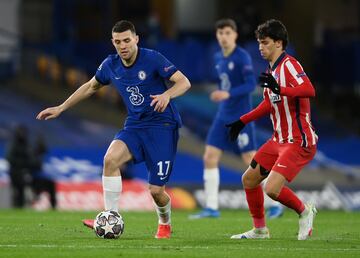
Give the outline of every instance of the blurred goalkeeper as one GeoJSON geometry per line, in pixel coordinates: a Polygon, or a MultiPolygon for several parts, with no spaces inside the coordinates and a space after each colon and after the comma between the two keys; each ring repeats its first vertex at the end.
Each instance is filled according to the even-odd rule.
{"type": "Polygon", "coordinates": [[[303,203],[292,190],[285,186],[286,181],[291,182],[305,165],[312,160],[316,152],[316,146],[318,138],[311,123],[310,106],[310,98],[315,96],[315,89],[300,64],[296,59],[285,52],[288,41],[288,34],[286,28],[280,21],[271,19],[258,26],[255,32],[259,45],[259,49],[262,57],[269,62],[269,70],[260,76],[260,86],[264,88],[263,94],[264,100],[254,109],[246,114],[241,116],[239,120],[227,125],[230,129],[229,133],[232,140],[236,140],[239,134],[246,124],[268,114],[273,124],[274,132],[271,138],[258,150],[242,178],[248,204],[253,221],[254,229],[231,237],[233,239],[240,239],[269,238],[270,234],[265,222],[264,209],[264,197],[261,182],[267,178],[264,190],[269,197],[294,210],[299,216],[299,223],[298,240],[307,240],[312,233],[313,223],[316,212],[314,205],[303,203]]]}
{"type": "MultiPolygon", "coordinates": [[[[120,169],[128,162],[145,162],[149,175],[149,189],[155,204],[155,208],[158,215],[158,228],[155,238],[171,238],[171,200],[164,188],[170,177],[177,149],[178,135],[178,130],[181,125],[181,120],[178,112],[173,104],[172,99],[185,93],[190,87],[190,82],[175,66],[162,55],[156,51],[138,47],[139,38],[132,23],[128,21],[123,20],[116,23],[112,30],[112,42],[118,54],[109,55],[98,68],[94,77],[79,88],[61,105],[43,110],[38,114],[37,119],[49,119],[58,117],[61,113],[82,100],[89,97],[102,87],[111,84],[122,97],[127,109],[128,115],[124,127],[114,138],[105,155],[102,181],[104,198],[105,210],[118,211],[118,204],[122,189],[122,180],[120,169]],[[173,82],[172,87],[166,88],[165,79],[173,82]]],[[[92,228],[94,220],[83,220],[85,225],[92,228]]]]}

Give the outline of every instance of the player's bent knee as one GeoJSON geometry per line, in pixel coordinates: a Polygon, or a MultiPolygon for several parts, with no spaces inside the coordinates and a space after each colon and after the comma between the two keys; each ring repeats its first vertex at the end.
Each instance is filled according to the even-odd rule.
{"type": "Polygon", "coordinates": [[[212,168],[217,167],[223,151],[213,146],[207,145],[206,144],[205,151],[205,152],[203,156],[203,160],[206,168],[212,168]]]}
{"type": "Polygon", "coordinates": [[[272,191],[265,191],[266,193],[271,199],[276,200],[277,200],[278,194],[276,192],[272,191]]]}
{"type": "Polygon", "coordinates": [[[113,155],[109,154],[106,154],[104,157],[103,164],[104,162],[104,167],[114,167],[116,162],[115,161],[115,157],[114,159],[113,155]]]}
{"type": "Polygon", "coordinates": [[[150,193],[155,199],[157,196],[161,196],[164,192],[164,188],[159,186],[150,185],[149,187],[150,193]]]}
{"type": "Polygon", "coordinates": [[[245,173],[244,175],[243,173],[242,179],[242,183],[244,188],[248,188],[246,189],[252,188],[254,187],[254,183],[252,178],[248,175],[245,173]]]}
{"type": "Polygon", "coordinates": [[[279,194],[279,189],[278,189],[267,183],[266,183],[264,187],[264,190],[267,195],[272,199],[276,201],[279,194]]]}
{"type": "Polygon", "coordinates": [[[251,189],[256,187],[261,183],[262,179],[262,178],[259,172],[256,167],[254,168],[250,165],[243,175],[242,177],[242,181],[244,188],[251,189]]]}
{"type": "Polygon", "coordinates": [[[116,170],[120,168],[123,165],[120,158],[115,155],[110,154],[112,153],[107,153],[104,157],[104,162],[103,160],[105,170],[116,170]]]}
{"type": "Polygon", "coordinates": [[[212,167],[216,166],[217,163],[215,158],[213,157],[215,156],[205,154],[203,157],[203,161],[205,165],[205,167],[212,167]]]}

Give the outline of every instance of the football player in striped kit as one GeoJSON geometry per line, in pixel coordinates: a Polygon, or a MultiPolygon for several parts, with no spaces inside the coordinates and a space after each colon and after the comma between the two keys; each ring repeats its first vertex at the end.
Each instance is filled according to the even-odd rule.
{"type": "Polygon", "coordinates": [[[264,88],[263,94],[264,100],[253,110],[241,116],[239,120],[227,125],[230,129],[230,136],[234,141],[246,124],[268,114],[273,124],[274,132],[271,138],[259,148],[242,179],[250,212],[253,219],[254,228],[249,231],[230,237],[234,239],[263,238],[270,238],[269,230],[266,226],[264,211],[264,197],[261,182],[267,178],[264,190],[269,197],[294,210],[299,216],[299,225],[298,240],[306,240],[312,233],[313,220],[317,211],[313,204],[304,204],[291,189],[285,186],[286,181],[291,182],[305,165],[312,160],[316,152],[317,136],[311,123],[310,114],[310,98],[315,96],[315,89],[300,64],[296,59],[285,52],[288,41],[288,34],[286,28],[280,21],[272,19],[260,25],[255,32],[259,45],[259,50],[263,58],[269,62],[268,71],[259,77],[260,86],[264,88]]]}

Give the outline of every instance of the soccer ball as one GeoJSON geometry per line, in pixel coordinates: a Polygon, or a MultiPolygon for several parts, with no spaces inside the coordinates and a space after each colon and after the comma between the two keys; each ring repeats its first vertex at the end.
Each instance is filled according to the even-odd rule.
{"type": "Polygon", "coordinates": [[[118,212],[114,211],[101,211],[96,217],[94,223],[94,230],[96,235],[101,238],[110,239],[114,239],[119,238],[122,234],[124,230],[124,222],[122,217],[118,212]]]}

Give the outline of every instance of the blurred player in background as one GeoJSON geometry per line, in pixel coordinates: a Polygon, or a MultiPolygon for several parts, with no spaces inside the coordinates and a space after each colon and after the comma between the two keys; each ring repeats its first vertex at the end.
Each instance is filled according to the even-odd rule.
{"type": "Polygon", "coordinates": [[[285,186],[286,181],[291,182],[305,165],[312,160],[316,152],[317,137],[311,124],[310,107],[310,97],[315,97],[315,89],[300,64],[296,59],[285,52],[288,41],[288,34],[286,28],[280,21],[271,19],[258,26],[255,32],[259,45],[259,49],[262,57],[269,62],[269,70],[260,76],[260,86],[264,88],[263,94],[264,100],[254,109],[246,114],[241,116],[239,120],[227,125],[230,129],[230,136],[232,140],[236,140],[240,132],[246,124],[263,116],[269,114],[273,124],[274,132],[271,139],[261,146],[255,155],[242,179],[250,212],[253,219],[254,229],[231,237],[233,239],[269,238],[270,235],[265,223],[263,190],[260,184],[268,176],[264,189],[267,195],[273,199],[294,210],[299,216],[299,223],[298,240],[306,240],[312,233],[312,226],[316,211],[314,205],[303,203],[292,190],[285,186]]]}
{"type": "MultiPolygon", "coordinates": [[[[252,106],[251,93],[255,89],[256,82],[253,71],[251,58],[247,52],[236,44],[236,41],[238,36],[236,23],[231,19],[221,19],[215,23],[216,37],[221,48],[214,56],[216,68],[219,78],[219,89],[212,92],[210,96],[211,100],[219,104],[218,111],[210,129],[208,133],[204,156],[204,171],[203,175],[204,181],[205,199],[206,207],[197,214],[190,215],[189,219],[196,219],[209,217],[216,218],[220,216],[218,194],[219,196],[219,185],[220,181],[219,164],[223,151],[229,151],[241,156],[245,164],[249,165],[255,153],[256,145],[254,127],[253,123],[249,124],[238,137],[235,143],[229,140],[228,131],[225,125],[251,110],[252,106]]],[[[273,202],[269,210],[269,216],[274,218],[282,215],[283,210],[282,206],[273,202]]]]}
{"type": "MultiPolygon", "coordinates": [[[[154,201],[159,221],[158,229],[155,238],[171,238],[171,200],[165,189],[165,185],[170,177],[177,148],[178,130],[181,125],[181,120],[178,112],[173,104],[171,99],[181,95],[190,88],[190,82],[172,63],[159,53],[153,50],[138,47],[139,38],[132,23],[128,21],[123,20],[116,23],[112,29],[112,41],[117,53],[106,58],[99,67],[94,77],[79,88],[61,105],[45,109],[38,114],[37,119],[49,119],[58,117],[61,113],[82,100],[90,96],[105,85],[112,84],[122,97],[128,111],[128,115],[123,129],[118,132],[109,147],[105,155],[102,181],[103,185],[105,210],[118,211],[118,204],[122,189],[122,179],[120,169],[125,163],[132,161],[136,163],[145,162],[149,173],[149,188],[154,201]],[[168,79],[174,83],[172,87],[167,88],[164,81],[168,79]]],[[[92,228],[94,220],[83,220],[85,225],[92,228]]]]}
{"type": "Polygon", "coordinates": [[[237,138],[235,142],[230,141],[228,135],[228,131],[225,125],[251,110],[251,98],[250,94],[254,90],[256,83],[253,71],[251,58],[247,52],[236,44],[237,36],[238,36],[236,23],[231,19],[221,19],[215,23],[216,37],[221,48],[214,56],[215,66],[220,80],[219,89],[212,92],[210,96],[211,100],[219,104],[218,111],[207,136],[207,141],[203,158],[204,164],[204,174],[203,172],[206,207],[200,213],[192,215],[188,218],[195,219],[209,217],[217,218],[220,214],[218,209],[219,203],[218,199],[219,191],[219,162],[222,155],[223,151],[230,151],[238,155],[241,154],[243,160],[248,166],[255,152],[256,146],[253,123],[249,124],[241,134],[237,138]]]}
{"type": "Polygon", "coordinates": [[[33,208],[41,208],[36,206],[37,201],[40,199],[43,192],[48,193],[50,200],[51,208],[55,210],[57,205],[56,192],[56,185],[55,181],[44,174],[44,163],[46,154],[48,151],[47,145],[43,136],[39,134],[36,139],[35,143],[32,149],[32,166],[31,170],[32,176],[32,187],[34,194],[33,208]]]}
{"type": "Polygon", "coordinates": [[[12,201],[13,207],[18,208],[23,208],[26,204],[25,188],[30,184],[31,178],[31,169],[32,161],[31,148],[29,142],[28,128],[24,125],[19,125],[14,129],[14,134],[6,154],[6,158],[9,164],[9,172],[12,194],[12,201]]]}

